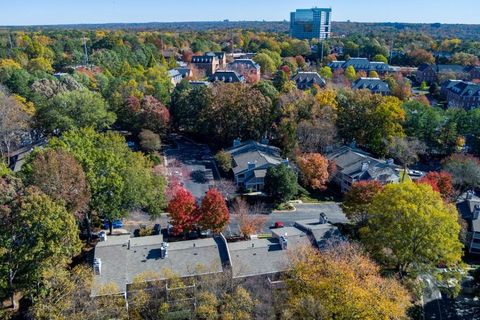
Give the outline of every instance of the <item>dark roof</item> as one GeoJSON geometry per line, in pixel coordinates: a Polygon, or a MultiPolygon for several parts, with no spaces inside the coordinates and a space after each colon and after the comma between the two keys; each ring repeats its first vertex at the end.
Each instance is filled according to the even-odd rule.
{"type": "Polygon", "coordinates": [[[476,197],[470,200],[465,200],[458,203],[457,204],[457,208],[463,218],[471,223],[471,227],[473,232],[479,232],[480,234],[480,218],[474,219],[473,220],[474,216],[473,214],[475,207],[475,206],[479,205],[480,207],[480,198],[476,197]]]}
{"type": "Polygon", "coordinates": [[[201,56],[193,56],[191,62],[194,63],[212,63],[218,57],[214,56],[210,56],[205,55],[201,56]]]}
{"type": "Polygon", "coordinates": [[[236,71],[229,70],[225,70],[223,71],[216,71],[211,77],[211,81],[213,82],[220,81],[228,83],[245,82],[245,78],[241,75],[236,72],[236,71]]]}
{"type": "Polygon", "coordinates": [[[314,83],[320,86],[324,86],[327,82],[316,72],[299,72],[294,76],[292,80],[296,82],[298,87],[298,85],[301,85],[311,87],[314,83]]]}
{"type": "Polygon", "coordinates": [[[450,87],[449,90],[454,93],[461,96],[466,97],[476,97],[480,96],[480,85],[470,82],[461,81],[450,87]]]}
{"type": "Polygon", "coordinates": [[[331,62],[328,66],[333,70],[341,68],[344,69],[348,68],[350,66],[354,67],[355,70],[375,71],[378,72],[387,72],[392,70],[390,66],[383,62],[371,62],[366,58],[352,58],[346,61],[335,61],[331,62]]]}
{"type": "Polygon", "coordinates": [[[295,227],[296,227],[312,235],[313,239],[315,243],[318,248],[323,248],[328,245],[330,241],[334,241],[341,238],[341,234],[337,227],[329,223],[320,223],[319,219],[311,219],[307,220],[295,221],[295,227]]]}
{"type": "Polygon", "coordinates": [[[378,78],[359,78],[352,84],[352,88],[358,90],[363,89],[367,89],[373,92],[374,93],[390,93],[390,89],[387,83],[378,78]]]}
{"type": "Polygon", "coordinates": [[[178,71],[182,76],[184,78],[189,76],[191,72],[191,69],[189,68],[184,67],[180,67],[180,68],[175,69],[178,70],[178,71]]]}

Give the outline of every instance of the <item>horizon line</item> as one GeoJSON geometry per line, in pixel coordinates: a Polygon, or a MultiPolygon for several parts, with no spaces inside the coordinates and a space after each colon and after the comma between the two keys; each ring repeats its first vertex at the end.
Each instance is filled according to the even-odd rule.
{"type": "MultiPolygon", "coordinates": [[[[232,20],[227,19],[223,20],[218,20],[174,21],[160,21],[138,22],[91,22],[69,23],[36,24],[16,25],[0,25],[0,28],[15,28],[38,27],[51,27],[74,26],[104,25],[139,24],[139,25],[158,24],[192,23],[243,23],[247,22],[280,23],[289,22],[289,20],[232,20]]],[[[345,20],[341,21],[331,21],[334,23],[361,23],[366,24],[370,23],[377,24],[407,24],[416,25],[414,24],[427,25],[437,24],[446,25],[480,25],[480,23],[455,23],[433,22],[412,22],[390,21],[358,21],[345,20]]]]}

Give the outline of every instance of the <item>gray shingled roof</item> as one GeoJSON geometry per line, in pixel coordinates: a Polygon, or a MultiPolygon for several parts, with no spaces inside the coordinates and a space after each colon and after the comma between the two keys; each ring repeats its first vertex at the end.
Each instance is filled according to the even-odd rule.
{"type": "Polygon", "coordinates": [[[135,277],[145,272],[155,272],[161,276],[163,271],[169,270],[182,277],[187,277],[201,274],[218,273],[223,271],[221,246],[212,238],[169,243],[167,258],[160,259],[160,250],[163,240],[162,236],[155,236],[139,238],[130,238],[130,236],[108,236],[107,241],[98,243],[95,249],[95,258],[99,258],[102,264],[101,275],[94,275],[94,287],[92,291],[92,296],[99,295],[101,286],[113,283],[117,285],[120,293],[126,292],[128,284],[132,283],[135,277]]]}
{"type": "Polygon", "coordinates": [[[260,67],[261,66],[254,61],[255,60],[249,59],[237,59],[232,62],[229,65],[230,68],[237,68],[242,67],[259,69],[260,67]]]}
{"type": "Polygon", "coordinates": [[[315,84],[322,86],[326,85],[326,81],[316,72],[298,72],[293,78],[292,80],[296,82],[298,87],[299,86],[306,87],[311,87],[315,84]]]}
{"type": "Polygon", "coordinates": [[[387,83],[378,78],[364,78],[362,77],[353,82],[352,87],[352,89],[360,90],[361,89],[367,89],[373,92],[374,93],[389,94],[390,93],[390,89],[387,83]]]}
{"type": "Polygon", "coordinates": [[[450,87],[449,90],[458,95],[466,97],[473,97],[480,96],[480,85],[470,82],[461,81],[450,87]]]}
{"type": "Polygon", "coordinates": [[[247,170],[249,162],[256,164],[256,168],[261,168],[267,165],[277,165],[282,162],[282,158],[280,154],[280,149],[275,147],[262,144],[257,142],[251,141],[247,141],[239,146],[228,149],[227,152],[231,154],[234,164],[233,170],[234,174],[237,174],[247,170]]]}
{"type": "Polygon", "coordinates": [[[338,171],[354,179],[361,180],[368,180],[373,179],[383,181],[387,181],[393,178],[398,178],[399,176],[395,170],[397,166],[387,164],[386,162],[372,157],[364,151],[346,146],[343,146],[327,154],[328,159],[335,162],[338,171]],[[363,164],[368,164],[367,170],[363,170],[363,164]]]}
{"type": "Polygon", "coordinates": [[[311,219],[307,220],[295,221],[295,226],[300,229],[312,235],[313,238],[318,248],[323,248],[328,245],[330,241],[334,241],[341,238],[341,234],[337,227],[329,223],[320,223],[318,219],[311,219]]]}
{"type": "Polygon", "coordinates": [[[366,58],[351,58],[346,61],[335,61],[331,62],[328,66],[333,70],[339,69],[340,68],[345,69],[349,67],[349,66],[353,66],[356,70],[374,71],[381,72],[387,72],[392,70],[390,66],[383,62],[371,62],[366,58]]]}
{"type": "Polygon", "coordinates": [[[295,228],[283,228],[274,230],[276,235],[283,235],[287,233],[286,237],[288,244],[286,250],[282,250],[281,246],[277,238],[263,239],[257,239],[246,241],[236,242],[228,244],[232,266],[232,274],[234,278],[241,278],[259,275],[273,274],[283,272],[289,270],[291,266],[289,254],[295,251],[299,247],[311,244],[306,234],[295,228]]]}
{"type": "Polygon", "coordinates": [[[216,71],[211,77],[211,82],[220,81],[230,83],[245,82],[245,78],[241,75],[236,72],[237,71],[227,70],[219,70],[221,71],[216,71]]]}

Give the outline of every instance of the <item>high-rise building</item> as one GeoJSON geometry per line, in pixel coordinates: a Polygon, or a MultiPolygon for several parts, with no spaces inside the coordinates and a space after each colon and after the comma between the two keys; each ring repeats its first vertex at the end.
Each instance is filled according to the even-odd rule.
{"type": "Polygon", "coordinates": [[[290,36],[299,39],[326,39],[330,37],[331,29],[331,18],[332,8],[313,8],[311,9],[298,9],[294,12],[291,13],[290,32],[290,36]]]}

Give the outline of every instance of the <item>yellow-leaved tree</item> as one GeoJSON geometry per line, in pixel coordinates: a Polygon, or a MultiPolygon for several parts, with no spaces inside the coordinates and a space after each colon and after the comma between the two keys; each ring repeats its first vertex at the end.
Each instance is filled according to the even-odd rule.
{"type": "Polygon", "coordinates": [[[369,218],[368,225],[361,229],[362,239],[369,250],[376,258],[387,266],[394,268],[402,274],[407,274],[412,271],[441,265],[450,266],[455,266],[459,264],[462,256],[462,245],[459,240],[460,226],[458,222],[458,214],[454,206],[444,202],[439,193],[434,191],[429,185],[406,182],[405,183],[387,185],[382,192],[375,196],[369,208],[369,218]]]}
{"type": "Polygon", "coordinates": [[[407,319],[406,313],[410,305],[410,297],[406,289],[402,287],[398,281],[392,278],[385,278],[380,275],[380,269],[376,264],[363,254],[361,248],[357,245],[346,243],[339,243],[321,252],[307,247],[295,252],[294,262],[287,285],[287,299],[283,315],[283,319],[336,319],[340,320],[361,319],[407,319]]]}

